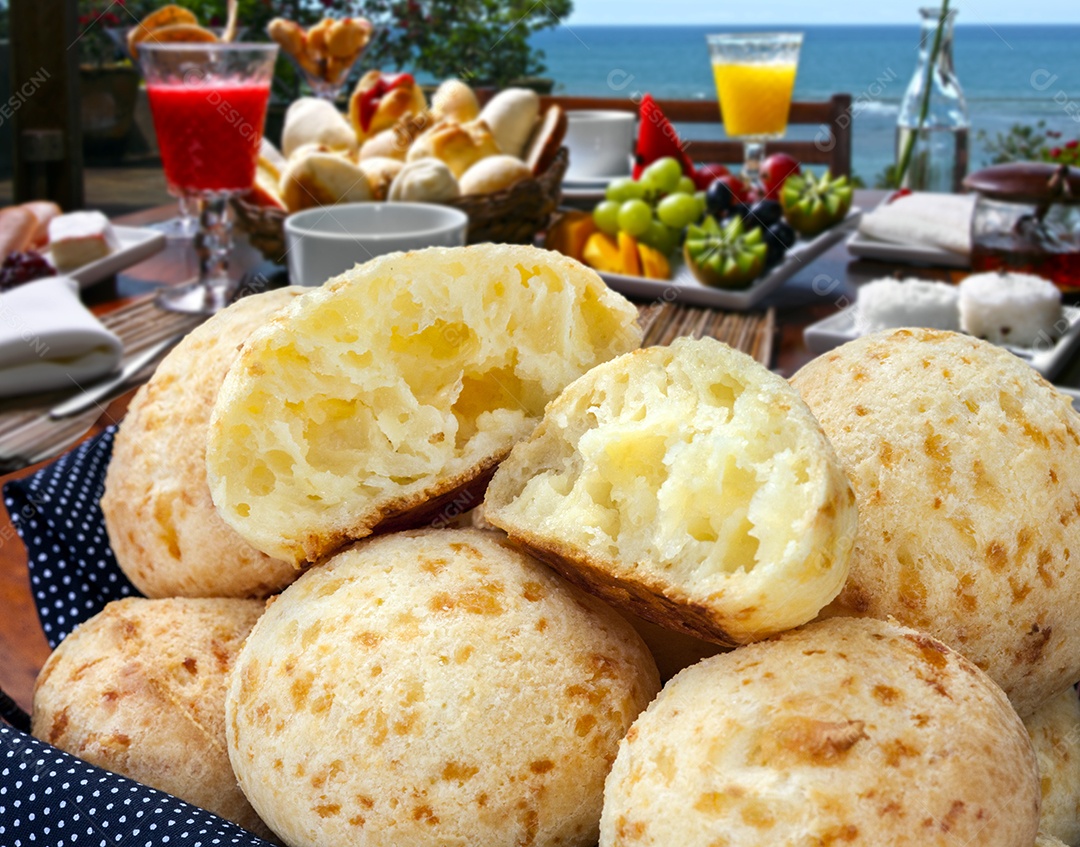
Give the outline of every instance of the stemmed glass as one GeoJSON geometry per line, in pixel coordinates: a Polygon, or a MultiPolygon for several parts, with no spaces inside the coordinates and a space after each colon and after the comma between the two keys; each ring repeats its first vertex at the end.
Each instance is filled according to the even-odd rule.
{"type": "MultiPolygon", "coordinates": [[[[167,191],[178,200],[178,215],[161,222],[149,224],[148,227],[163,232],[168,239],[186,240],[193,238],[197,231],[197,220],[189,201],[182,191],[167,183],[167,191]]],[[[124,59],[133,60],[128,45],[128,34],[133,27],[108,27],[105,31],[116,47],[118,52],[124,59]]],[[[220,37],[224,33],[224,28],[211,28],[210,30],[220,37]]]]}
{"type": "Polygon", "coordinates": [[[744,179],[751,184],[757,184],[765,142],[782,138],[786,131],[792,96],[803,37],[803,33],[733,33],[706,35],[725,130],[729,136],[743,140],[744,146],[744,179]]]}
{"type": "Polygon", "coordinates": [[[194,243],[199,256],[199,279],[188,285],[159,291],[157,303],[167,310],[209,315],[226,306],[231,285],[228,275],[228,256],[233,245],[228,200],[252,188],[278,46],[274,44],[216,43],[150,43],[139,46],[139,59],[147,84],[147,91],[167,182],[198,209],[198,227],[194,243]]]}

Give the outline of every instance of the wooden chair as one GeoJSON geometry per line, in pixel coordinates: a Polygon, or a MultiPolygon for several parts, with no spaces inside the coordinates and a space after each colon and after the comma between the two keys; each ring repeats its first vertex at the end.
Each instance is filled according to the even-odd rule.
{"type": "MultiPolygon", "coordinates": [[[[803,164],[828,166],[833,175],[851,176],[851,95],[836,94],[826,101],[797,101],[792,103],[788,124],[818,125],[820,129],[813,140],[782,140],[766,144],[766,155],[773,152],[787,153],[803,164]]],[[[656,100],[657,104],[671,123],[679,124],[717,124],[723,119],[716,101],[696,100],[656,100]]],[[[698,140],[683,137],[687,151],[696,162],[742,163],[742,143],[734,140],[698,140]]],[[[639,104],[630,98],[608,98],[561,96],[546,96],[541,98],[543,108],[550,104],[557,104],[565,110],[573,109],[639,111],[639,104]]]]}

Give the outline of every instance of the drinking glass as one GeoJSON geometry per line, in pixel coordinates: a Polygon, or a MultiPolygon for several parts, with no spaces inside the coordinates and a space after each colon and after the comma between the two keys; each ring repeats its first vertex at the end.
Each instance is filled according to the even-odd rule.
{"type": "Polygon", "coordinates": [[[803,33],[733,33],[706,35],[725,130],[729,136],[743,140],[744,146],[744,178],[751,184],[757,184],[765,142],[782,138],[786,131],[792,96],[803,37],[803,33]]]}
{"type": "Polygon", "coordinates": [[[188,285],[163,289],[156,299],[163,308],[187,313],[212,314],[227,305],[231,284],[228,274],[228,257],[233,245],[228,199],[252,188],[277,51],[277,44],[221,43],[153,43],[140,45],[139,59],[147,85],[147,91],[167,183],[196,208],[198,226],[194,243],[199,256],[199,279],[188,285]]]}
{"type": "MultiPolygon", "coordinates": [[[[177,198],[178,204],[178,212],[176,216],[160,222],[148,224],[147,228],[153,229],[163,233],[170,240],[191,240],[197,232],[197,219],[188,200],[182,191],[171,185],[167,184],[168,193],[177,198]]],[[[134,27],[127,26],[123,27],[108,27],[105,31],[117,48],[118,58],[133,60],[128,45],[128,34],[134,27]]],[[[224,31],[224,27],[208,27],[208,29],[220,38],[224,31]]]]}

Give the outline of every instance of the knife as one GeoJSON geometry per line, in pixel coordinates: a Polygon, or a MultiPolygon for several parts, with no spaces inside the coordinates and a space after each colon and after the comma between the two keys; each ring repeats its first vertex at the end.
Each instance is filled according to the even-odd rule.
{"type": "Polygon", "coordinates": [[[170,337],[148,348],[129,360],[116,375],[92,386],[79,394],[59,404],[50,410],[49,416],[52,420],[68,417],[86,410],[117,389],[125,385],[146,366],[160,358],[187,334],[181,333],[170,337]]]}

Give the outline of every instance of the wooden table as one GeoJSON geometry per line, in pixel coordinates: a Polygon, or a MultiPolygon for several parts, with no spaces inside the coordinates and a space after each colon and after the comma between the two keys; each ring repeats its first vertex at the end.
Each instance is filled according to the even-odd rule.
{"type": "MultiPolygon", "coordinates": [[[[865,281],[898,273],[942,279],[951,278],[948,271],[903,267],[877,262],[853,261],[842,242],[797,273],[766,305],[776,306],[778,331],[772,368],[787,378],[813,357],[802,340],[804,328],[854,301],[857,287],[865,281]]],[[[34,677],[50,652],[39,625],[30,592],[26,564],[26,553],[4,510],[0,510],[0,675],[0,686],[26,710],[30,710],[34,677]]],[[[173,244],[162,253],[128,271],[115,280],[86,290],[85,300],[98,312],[114,308],[133,296],[150,291],[160,283],[177,283],[190,279],[195,270],[194,258],[179,245],[173,244]]],[[[270,276],[281,273],[281,269],[264,263],[252,249],[241,250],[236,273],[256,271],[270,276]]],[[[98,431],[122,418],[133,391],[110,404],[94,431],[98,431]]],[[[170,216],[175,208],[163,207],[120,219],[126,225],[141,225],[170,216]]],[[[869,209],[881,199],[881,192],[857,192],[856,203],[869,209]]],[[[27,475],[38,465],[0,478],[0,483],[27,475]]]]}

